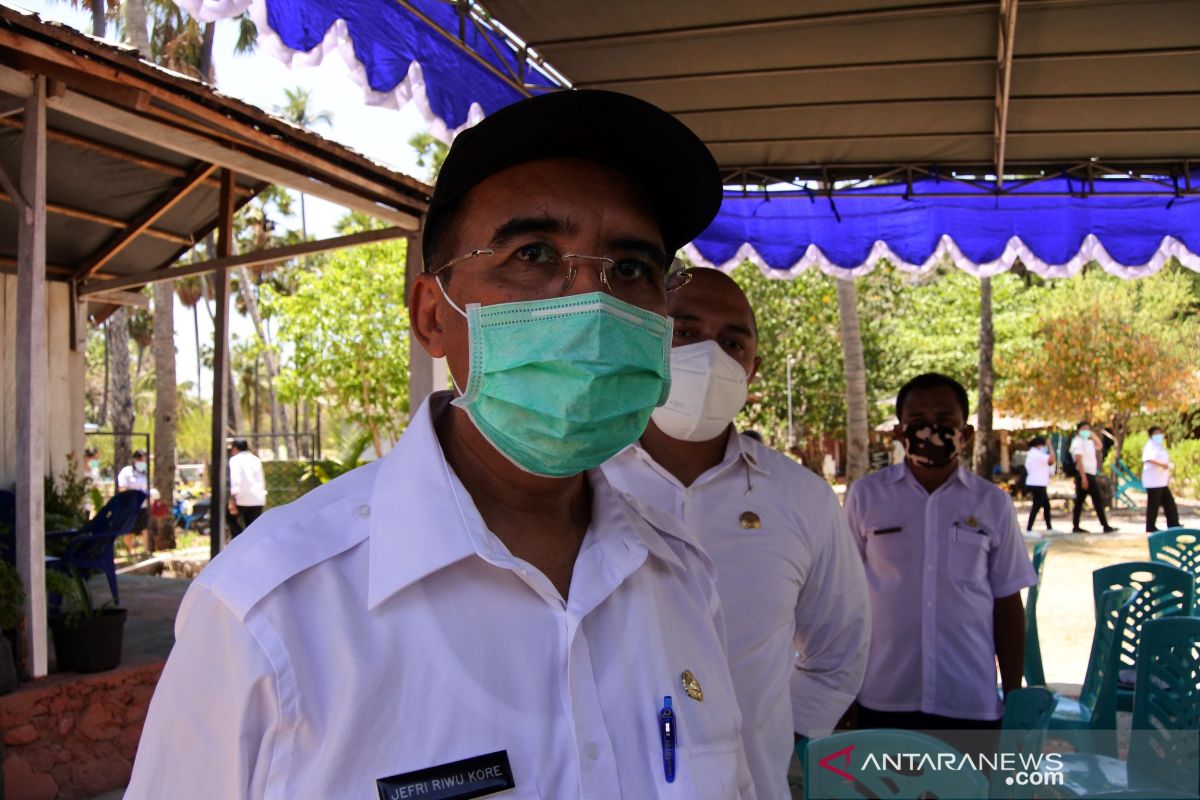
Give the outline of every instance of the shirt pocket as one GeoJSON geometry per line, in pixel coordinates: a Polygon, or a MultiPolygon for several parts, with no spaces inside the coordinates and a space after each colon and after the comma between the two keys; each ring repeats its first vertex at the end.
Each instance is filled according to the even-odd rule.
{"type": "Polygon", "coordinates": [[[987,575],[987,555],[989,548],[990,537],[985,530],[971,527],[959,523],[952,526],[949,548],[948,569],[953,580],[961,583],[976,584],[985,582],[987,575]]]}
{"type": "Polygon", "coordinates": [[[656,797],[665,800],[739,800],[737,743],[721,743],[709,745],[681,746],[676,748],[676,768],[674,782],[666,783],[661,746],[652,748],[649,754],[652,773],[655,777],[656,797]]]}

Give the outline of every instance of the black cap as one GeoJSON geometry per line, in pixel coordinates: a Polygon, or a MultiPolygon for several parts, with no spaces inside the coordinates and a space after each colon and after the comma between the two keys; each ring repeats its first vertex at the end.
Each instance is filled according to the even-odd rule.
{"type": "Polygon", "coordinates": [[[434,240],[446,209],[489,176],[520,163],[549,158],[577,158],[602,164],[628,176],[646,195],[661,227],[665,248],[669,255],[701,233],[718,213],[722,195],[720,175],[714,159],[702,141],[678,119],[653,105],[632,96],[600,90],[566,90],[532,97],[501,109],[457,136],[441,168],[427,212],[423,250],[426,270],[435,268],[429,244],[434,240]]]}

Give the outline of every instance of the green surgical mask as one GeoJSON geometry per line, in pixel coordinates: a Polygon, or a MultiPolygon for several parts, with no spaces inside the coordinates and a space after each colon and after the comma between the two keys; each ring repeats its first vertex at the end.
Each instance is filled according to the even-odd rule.
{"type": "Polygon", "coordinates": [[[1080,430],[1078,433],[1079,437],[1085,440],[1089,439],[1091,436],[1091,430],[1080,430]]]}
{"type": "Polygon", "coordinates": [[[465,391],[451,402],[465,410],[476,427],[499,452],[527,473],[564,478],[598,466],[643,435],[653,409],[666,401],[670,388],[670,354],[672,322],[667,318],[623,302],[602,291],[551,299],[490,305],[469,304],[465,312],[447,297],[448,302],[468,320],[470,359],[469,377],[465,391]]]}

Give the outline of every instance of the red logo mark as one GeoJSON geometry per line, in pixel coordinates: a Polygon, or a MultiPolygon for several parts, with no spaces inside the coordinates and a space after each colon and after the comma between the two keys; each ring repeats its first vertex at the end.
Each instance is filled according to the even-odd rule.
{"type": "Polygon", "coordinates": [[[842,777],[852,781],[856,780],[852,775],[833,765],[830,762],[840,759],[844,760],[844,768],[850,769],[850,756],[855,748],[855,745],[850,745],[821,759],[818,763],[822,767],[842,777]]]}

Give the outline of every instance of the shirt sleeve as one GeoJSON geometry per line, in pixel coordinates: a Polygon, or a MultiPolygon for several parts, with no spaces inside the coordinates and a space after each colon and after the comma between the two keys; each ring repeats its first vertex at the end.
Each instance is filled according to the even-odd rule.
{"type": "Polygon", "coordinates": [[[1159,460],[1156,453],[1153,442],[1148,441],[1143,449],[1142,458],[1143,463],[1154,460],[1159,460]]]}
{"type": "Polygon", "coordinates": [[[866,668],[871,624],[869,597],[862,558],[838,506],[836,496],[830,490],[821,524],[827,533],[822,550],[814,561],[807,581],[800,594],[795,613],[797,660],[790,684],[795,732],[810,738],[828,736],[861,688],[866,668]]]}
{"type": "Polygon", "coordinates": [[[254,636],[205,585],[194,584],[185,596],[176,624],[176,641],[152,698],[125,800],[157,800],[168,797],[178,800],[248,800],[265,797],[271,757],[278,743],[279,713],[274,669],[254,636]]]}
{"type": "Polygon", "coordinates": [[[988,567],[993,598],[1008,597],[1023,588],[1035,585],[1038,581],[1023,538],[1015,507],[1006,496],[1002,501],[1008,506],[1004,513],[1003,524],[998,528],[1001,532],[997,546],[990,551],[988,567]]]}
{"type": "Polygon", "coordinates": [[[229,481],[229,487],[230,497],[236,502],[241,489],[242,479],[242,468],[240,459],[235,456],[228,461],[230,474],[229,481]]]}
{"type": "Polygon", "coordinates": [[[117,487],[118,491],[124,491],[130,488],[129,485],[132,471],[129,467],[125,467],[118,472],[117,481],[117,487]]]}
{"type": "Polygon", "coordinates": [[[865,560],[866,554],[866,540],[858,507],[858,496],[857,485],[851,485],[846,492],[844,503],[843,513],[852,542],[857,548],[861,560],[865,560]]]}

